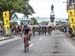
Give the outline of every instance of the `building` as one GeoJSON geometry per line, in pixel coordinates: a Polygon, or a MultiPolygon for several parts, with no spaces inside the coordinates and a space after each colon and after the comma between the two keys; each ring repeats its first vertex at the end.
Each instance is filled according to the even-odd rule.
{"type": "Polygon", "coordinates": [[[67,8],[68,16],[70,27],[71,27],[74,32],[75,30],[74,31],[75,26],[75,0],[67,0],[67,8]]]}
{"type": "Polygon", "coordinates": [[[14,13],[16,14],[13,14],[11,18],[11,22],[17,22],[19,24],[17,25],[24,24],[30,24],[30,18],[27,18],[24,14],[18,13],[14,13]]]}

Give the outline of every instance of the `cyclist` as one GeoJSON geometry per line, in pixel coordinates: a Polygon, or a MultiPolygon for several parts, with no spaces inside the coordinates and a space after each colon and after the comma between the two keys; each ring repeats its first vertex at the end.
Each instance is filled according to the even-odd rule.
{"type": "Polygon", "coordinates": [[[52,29],[52,27],[50,25],[48,28],[48,34],[51,35],[52,29]]]}
{"type": "Polygon", "coordinates": [[[29,50],[29,32],[30,30],[28,26],[26,26],[28,25],[24,26],[24,51],[27,52],[25,51],[29,50]]]}

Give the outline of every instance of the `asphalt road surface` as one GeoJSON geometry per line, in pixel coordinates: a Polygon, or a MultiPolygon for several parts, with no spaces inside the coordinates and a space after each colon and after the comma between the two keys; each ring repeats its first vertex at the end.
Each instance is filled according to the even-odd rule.
{"type": "Polygon", "coordinates": [[[23,46],[24,48],[23,39],[22,38],[12,42],[10,42],[6,44],[0,46],[0,56],[75,56],[75,46],[70,42],[70,38],[69,40],[66,35],[63,33],[57,30],[53,31],[51,36],[49,35],[44,36],[46,35],[38,35],[32,36],[31,40],[30,43],[31,41],[29,48],[30,49],[29,52],[25,53],[24,54],[24,49],[23,46]]]}

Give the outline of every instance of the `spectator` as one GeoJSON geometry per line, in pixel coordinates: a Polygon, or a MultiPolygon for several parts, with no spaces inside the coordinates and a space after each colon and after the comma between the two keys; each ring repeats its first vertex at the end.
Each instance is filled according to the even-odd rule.
{"type": "Polygon", "coordinates": [[[3,34],[2,26],[0,26],[0,36],[4,35],[3,34]]]}

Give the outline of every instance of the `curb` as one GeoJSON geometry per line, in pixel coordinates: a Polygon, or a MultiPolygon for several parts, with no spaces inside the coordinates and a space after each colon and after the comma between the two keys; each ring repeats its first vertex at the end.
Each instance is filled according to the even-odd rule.
{"type": "Polygon", "coordinates": [[[2,41],[14,38],[15,37],[7,37],[3,39],[0,39],[0,41],[2,41]]]}
{"type": "Polygon", "coordinates": [[[65,34],[69,37],[71,37],[69,33],[67,33],[65,34]]]}
{"type": "MultiPolygon", "coordinates": [[[[67,36],[71,38],[71,35],[68,33],[66,33],[67,36]]],[[[75,40],[75,37],[72,37],[73,40],[75,40]]]]}

